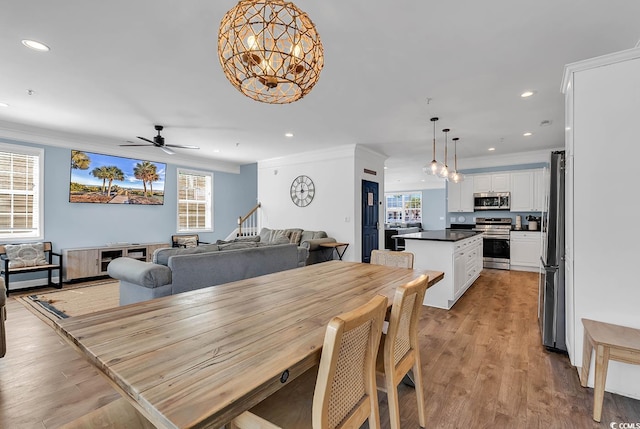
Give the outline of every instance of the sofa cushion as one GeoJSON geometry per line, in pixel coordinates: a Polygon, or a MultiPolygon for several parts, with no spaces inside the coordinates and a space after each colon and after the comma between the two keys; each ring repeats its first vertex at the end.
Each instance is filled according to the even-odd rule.
{"type": "Polygon", "coordinates": [[[262,228],[260,235],[260,242],[262,243],[274,245],[275,244],[289,244],[289,239],[287,235],[287,230],[283,229],[278,230],[266,228],[262,228]]]}
{"type": "Polygon", "coordinates": [[[9,268],[33,267],[40,265],[47,265],[48,262],[45,256],[43,243],[29,243],[25,244],[19,244],[13,245],[9,244],[5,246],[7,259],[9,259],[9,268]]]}
{"type": "Polygon", "coordinates": [[[220,251],[234,250],[239,249],[244,249],[248,248],[257,247],[259,246],[259,243],[254,241],[252,242],[245,242],[242,241],[238,242],[227,242],[224,244],[219,244],[218,247],[220,251]]]}
{"type": "Polygon", "coordinates": [[[259,235],[255,236],[238,237],[232,240],[220,240],[220,239],[216,241],[216,244],[220,245],[225,244],[243,242],[260,242],[261,237],[259,235]]]}
{"type": "Polygon", "coordinates": [[[314,239],[327,238],[328,236],[325,231],[316,231],[306,230],[302,232],[301,242],[312,240],[314,239]]]}
{"type": "Polygon", "coordinates": [[[166,248],[156,249],[153,254],[152,262],[157,264],[166,265],[168,264],[168,259],[170,256],[179,255],[195,254],[211,252],[218,251],[219,249],[217,244],[209,244],[207,245],[201,245],[196,247],[184,248],[166,248]]]}

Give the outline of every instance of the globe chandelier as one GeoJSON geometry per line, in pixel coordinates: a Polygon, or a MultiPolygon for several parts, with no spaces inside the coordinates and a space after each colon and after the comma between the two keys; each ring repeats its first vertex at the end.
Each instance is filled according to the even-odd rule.
{"type": "Polygon", "coordinates": [[[322,43],[313,23],[306,13],[300,10],[295,4],[281,0],[240,0],[237,5],[226,13],[221,22],[218,34],[218,56],[225,75],[234,87],[247,96],[257,101],[273,104],[284,104],[297,101],[309,93],[318,80],[324,63],[322,43]]]}

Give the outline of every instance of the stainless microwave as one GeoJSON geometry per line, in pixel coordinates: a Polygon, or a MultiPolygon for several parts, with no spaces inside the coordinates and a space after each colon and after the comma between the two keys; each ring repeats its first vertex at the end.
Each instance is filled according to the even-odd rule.
{"type": "Polygon", "coordinates": [[[474,193],[474,211],[493,210],[510,210],[510,192],[490,192],[488,193],[474,193]]]}

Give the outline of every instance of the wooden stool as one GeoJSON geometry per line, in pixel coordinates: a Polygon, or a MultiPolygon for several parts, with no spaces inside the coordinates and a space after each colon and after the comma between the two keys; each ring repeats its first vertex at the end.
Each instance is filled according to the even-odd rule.
{"type": "Polygon", "coordinates": [[[640,364],[640,329],[636,329],[582,318],[584,328],[583,361],[580,376],[580,382],[583,387],[587,386],[592,350],[595,349],[595,367],[594,398],[593,419],[599,423],[601,418],[604,392],[609,359],[632,364],[640,364]]]}

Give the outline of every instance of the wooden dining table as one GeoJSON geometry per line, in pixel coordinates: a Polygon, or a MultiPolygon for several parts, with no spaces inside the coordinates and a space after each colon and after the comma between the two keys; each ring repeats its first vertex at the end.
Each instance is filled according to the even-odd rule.
{"type": "Polygon", "coordinates": [[[353,262],[332,261],[165,297],[62,320],[56,323],[56,331],[74,346],[111,381],[112,385],[143,415],[157,428],[219,428],[319,362],[326,325],[332,317],[362,305],[377,294],[388,296],[390,305],[396,288],[424,274],[429,275],[430,286],[443,278],[443,272],[397,268],[353,262]]]}

